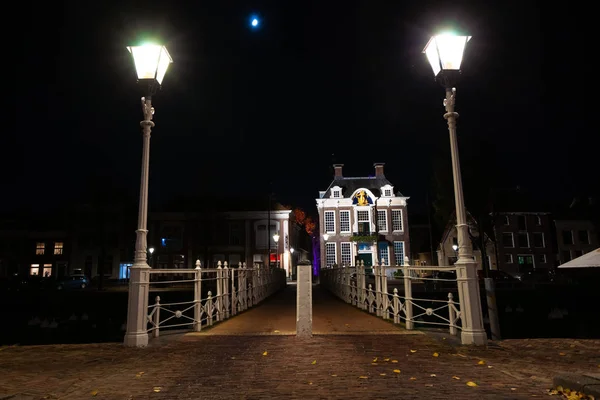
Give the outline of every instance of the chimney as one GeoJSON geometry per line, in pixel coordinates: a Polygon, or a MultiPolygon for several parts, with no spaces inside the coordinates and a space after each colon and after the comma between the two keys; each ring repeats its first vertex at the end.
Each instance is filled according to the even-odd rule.
{"type": "Polygon", "coordinates": [[[383,177],[384,175],[384,163],[374,163],[376,177],[383,177]]]}
{"type": "Polygon", "coordinates": [[[342,172],[342,170],[343,164],[335,164],[333,165],[334,169],[334,176],[335,178],[339,178],[343,177],[342,172]]]}

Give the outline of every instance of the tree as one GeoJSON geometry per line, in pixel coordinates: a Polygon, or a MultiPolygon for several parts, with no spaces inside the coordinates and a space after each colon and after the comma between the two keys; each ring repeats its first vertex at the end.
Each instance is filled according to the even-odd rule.
{"type": "Polygon", "coordinates": [[[304,227],[306,231],[309,235],[313,235],[316,229],[316,224],[313,219],[310,216],[305,218],[304,227]]]}
{"type": "Polygon", "coordinates": [[[295,217],[295,222],[300,225],[304,225],[307,217],[305,212],[301,209],[299,208],[295,208],[293,211],[294,219],[295,217]]]}

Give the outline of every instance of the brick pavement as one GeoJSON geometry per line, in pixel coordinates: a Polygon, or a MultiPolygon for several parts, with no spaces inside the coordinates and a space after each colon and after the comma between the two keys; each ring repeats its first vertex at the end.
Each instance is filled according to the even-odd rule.
{"type": "Polygon", "coordinates": [[[310,399],[398,398],[519,399],[547,396],[546,391],[551,385],[553,376],[561,372],[600,372],[600,340],[539,339],[535,340],[509,340],[491,344],[487,349],[463,347],[443,334],[427,335],[386,335],[355,332],[354,335],[324,335],[301,341],[290,335],[259,335],[249,336],[203,335],[199,336],[181,335],[166,337],[152,342],[147,349],[125,348],[118,344],[61,345],[0,348],[0,398],[20,394],[22,399],[58,398],[63,399],[310,399]],[[466,382],[476,382],[476,387],[469,387],[466,382]]]}

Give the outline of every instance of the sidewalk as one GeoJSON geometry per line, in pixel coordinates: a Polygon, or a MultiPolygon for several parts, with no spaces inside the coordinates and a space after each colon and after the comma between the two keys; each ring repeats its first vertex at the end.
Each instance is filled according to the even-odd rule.
{"type": "MultiPolygon", "coordinates": [[[[399,398],[448,399],[526,399],[546,397],[554,376],[562,372],[587,373],[600,372],[600,340],[541,339],[537,340],[509,340],[491,344],[487,349],[464,347],[443,336],[424,334],[410,335],[357,333],[350,335],[324,334],[305,341],[289,335],[264,334],[253,336],[231,336],[211,334],[169,336],[152,342],[146,349],[124,348],[121,344],[63,345],[0,348],[0,398],[25,399],[277,399],[379,399],[399,398]]],[[[376,327],[375,318],[366,314],[358,316],[350,311],[353,307],[338,303],[348,309],[339,316],[327,316],[318,309],[341,310],[328,302],[315,301],[315,327],[319,319],[324,320],[323,330],[339,328],[347,323],[354,329],[376,327]],[[343,322],[345,317],[354,319],[343,322]]],[[[257,326],[260,307],[275,312],[278,303],[284,304],[292,289],[253,310],[231,319],[243,318],[255,311],[253,319],[257,326]]],[[[283,326],[290,330],[289,314],[281,318],[270,316],[265,324],[273,330],[283,326]]]]}
{"type": "MultiPolygon", "coordinates": [[[[185,336],[217,335],[295,335],[296,325],[296,284],[290,284],[287,288],[268,299],[262,304],[228,320],[222,322],[208,329],[198,333],[190,333],[185,336]]],[[[353,306],[349,306],[333,295],[318,286],[313,286],[313,335],[339,335],[376,334],[384,335],[397,334],[413,334],[422,335],[421,331],[407,331],[402,326],[393,324],[371,314],[364,312],[353,306]]]]}

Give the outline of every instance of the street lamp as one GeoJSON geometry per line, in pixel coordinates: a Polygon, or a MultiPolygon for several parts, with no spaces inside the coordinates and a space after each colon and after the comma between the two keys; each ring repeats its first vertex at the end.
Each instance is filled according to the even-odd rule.
{"type": "Polygon", "coordinates": [[[278,244],[280,237],[277,233],[273,235],[273,240],[275,241],[276,245],[276,266],[279,267],[279,249],[278,244]]]}
{"type": "Polygon", "coordinates": [[[457,244],[453,244],[452,247],[455,252],[458,250],[458,246],[457,244]]]}
{"type": "Polygon", "coordinates": [[[483,322],[476,263],[473,259],[473,251],[471,242],[468,235],[468,228],[465,209],[456,132],[456,121],[459,115],[455,111],[455,102],[456,90],[454,86],[458,81],[465,48],[471,37],[451,34],[441,34],[431,38],[423,51],[426,55],[432,68],[436,80],[444,86],[446,94],[444,105],[446,112],[443,116],[447,121],[449,131],[451,152],[457,222],[458,252],[458,259],[456,263],[459,298],[461,303],[461,319],[462,323],[461,340],[463,344],[486,344],[487,336],[483,326],[483,322]]]}
{"type": "Polygon", "coordinates": [[[151,246],[148,250],[150,254],[149,264],[151,268],[153,264],[153,257],[152,259],[153,253],[156,250],[152,247],[151,246]]]}
{"type": "Polygon", "coordinates": [[[146,85],[145,96],[141,98],[141,102],[144,120],[140,122],[143,134],[142,160],[141,173],[140,194],[134,262],[130,270],[130,284],[128,305],[127,330],[124,341],[126,346],[144,347],[148,344],[147,319],[149,272],[147,245],[147,220],[150,138],[151,130],[155,125],[153,121],[154,109],[150,98],[161,85],[167,70],[172,60],[165,46],[153,44],[145,44],[138,46],[131,46],[127,48],[133,58],[138,81],[146,85]]]}

